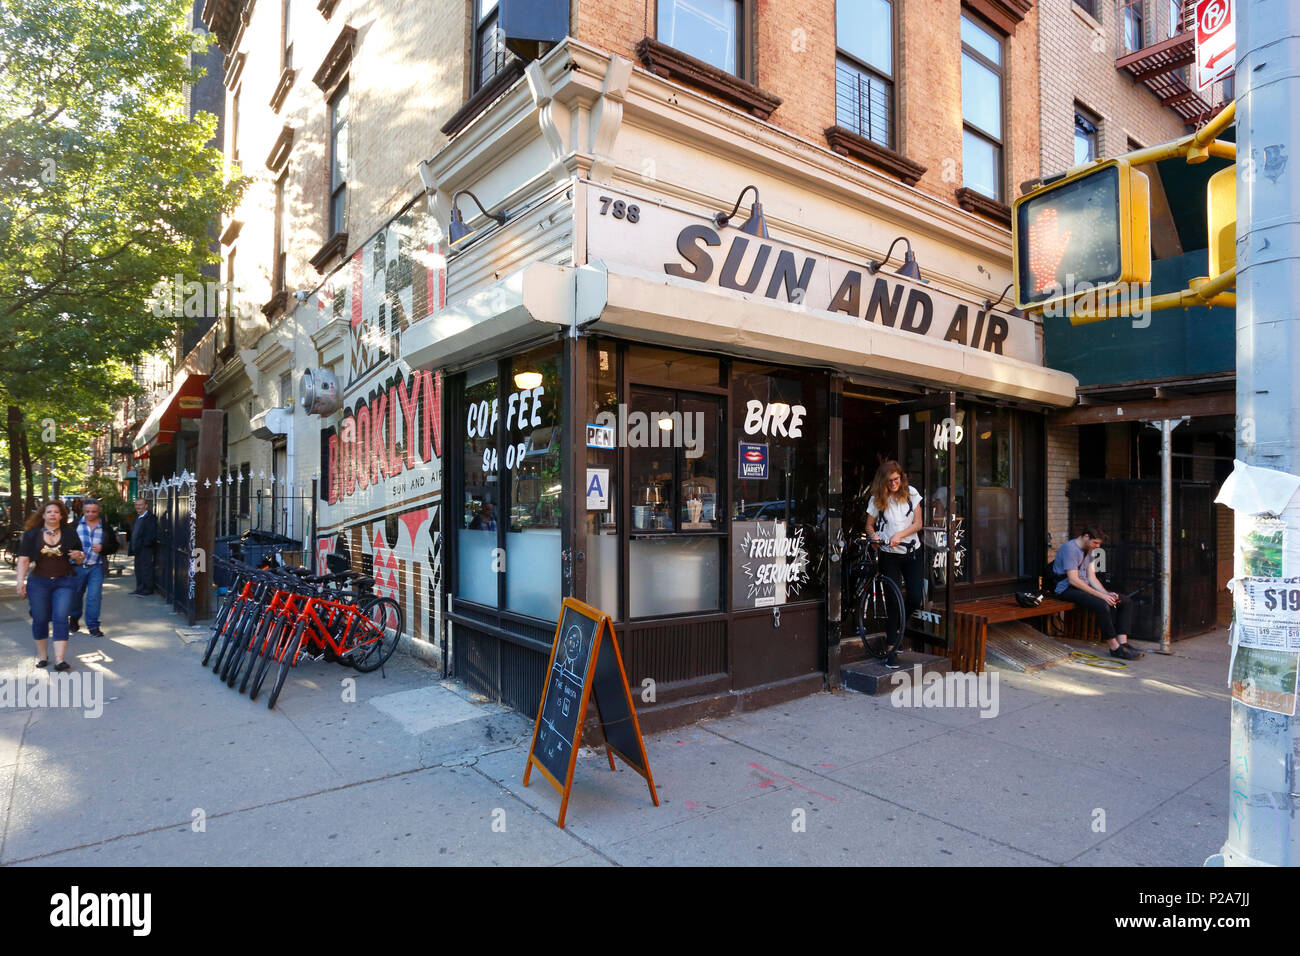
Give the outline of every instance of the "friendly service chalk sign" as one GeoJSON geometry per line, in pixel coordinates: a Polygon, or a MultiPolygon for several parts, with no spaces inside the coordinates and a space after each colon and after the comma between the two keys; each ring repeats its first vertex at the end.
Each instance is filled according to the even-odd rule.
{"type": "Polygon", "coordinates": [[[615,770],[614,754],[647,780],[654,806],[659,804],[625,671],[609,615],[573,598],[564,598],[554,640],[550,662],[522,783],[528,787],[531,770],[535,767],[562,795],[557,825],[563,828],[588,701],[594,698],[611,769],[615,770]]]}

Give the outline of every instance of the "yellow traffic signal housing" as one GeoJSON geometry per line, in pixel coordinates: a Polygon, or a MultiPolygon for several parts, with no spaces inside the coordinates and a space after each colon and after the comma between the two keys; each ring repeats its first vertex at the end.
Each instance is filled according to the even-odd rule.
{"type": "Polygon", "coordinates": [[[1209,245],[1209,276],[1211,280],[1235,267],[1236,201],[1236,169],[1234,165],[1221,170],[1210,177],[1207,192],[1207,218],[1209,245]]]}
{"type": "Polygon", "coordinates": [[[1016,306],[1022,310],[1046,308],[1088,293],[1098,298],[1122,284],[1150,282],[1151,270],[1149,184],[1147,176],[1122,159],[1111,159],[1094,165],[1016,199],[1013,205],[1013,236],[1016,306]]]}

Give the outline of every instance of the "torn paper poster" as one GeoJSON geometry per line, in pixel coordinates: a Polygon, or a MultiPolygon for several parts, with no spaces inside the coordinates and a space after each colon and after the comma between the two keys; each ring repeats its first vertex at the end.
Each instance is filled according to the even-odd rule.
{"type": "Polygon", "coordinates": [[[1233,471],[1226,480],[1215,499],[1216,503],[1223,504],[1240,514],[1283,513],[1300,485],[1300,477],[1272,469],[1249,465],[1239,460],[1235,460],[1233,471]]]}
{"type": "Polygon", "coordinates": [[[1234,581],[1235,642],[1242,646],[1300,652],[1300,581],[1271,578],[1239,578],[1234,581]]]}
{"type": "Polygon", "coordinates": [[[1296,685],[1300,654],[1240,646],[1234,646],[1230,668],[1231,697],[1250,707],[1293,716],[1296,709],[1296,685]]]}

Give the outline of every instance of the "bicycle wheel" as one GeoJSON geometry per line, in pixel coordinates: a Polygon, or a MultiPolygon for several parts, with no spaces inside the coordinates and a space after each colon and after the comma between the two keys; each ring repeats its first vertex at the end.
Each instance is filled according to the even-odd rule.
{"type": "Polygon", "coordinates": [[[345,660],[359,672],[366,673],[377,669],[391,657],[399,643],[404,627],[404,614],[400,605],[390,597],[376,597],[362,604],[359,610],[360,618],[354,625],[352,639],[354,643],[345,660]]]}
{"type": "Polygon", "coordinates": [[[232,644],[219,673],[220,679],[229,686],[233,686],[234,678],[237,673],[239,665],[247,651],[253,634],[257,630],[255,621],[250,620],[249,624],[242,628],[232,644]]]}
{"type": "Polygon", "coordinates": [[[268,700],[268,709],[274,709],[275,705],[282,690],[290,669],[294,664],[303,641],[305,626],[305,621],[300,621],[295,628],[282,657],[274,686],[268,700]]]}
{"type": "Polygon", "coordinates": [[[228,617],[219,620],[214,626],[213,632],[209,640],[203,656],[201,660],[201,665],[206,666],[209,662],[210,658],[222,635],[222,631],[228,617]]]}
{"type": "Polygon", "coordinates": [[[239,684],[238,692],[242,694],[248,689],[251,680],[258,666],[268,653],[270,648],[274,646],[274,639],[282,625],[284,620],[281,615],[277,615],[265,634],[260,634],[255,638],[255,642],[247,655],[242,678],[239,684]]]}
{"type": "Polygon", "coordinates": [[[255,700],[259,694],[268,673],[273,663],[279,660],[291,633],[292,629],[287,620],[282,619],[274,636],[274,640],[268,642],[256,665],[256,670],[249,691],[249,700],[255,700]]]}
{"type": "Polygon", "coordinates": [[[881,574],[876,574],[870,581],[861,601],[859,609],[859,619],[863,632],[864,649],[870,652],[869,641],[878,636],[880,649],[874,653],[882,657],[887,649],[887,634],[890,617],[899,622],[900,638],[905,622],[904,618],[905,610],[901,591],[896,582],[881,574]]]}

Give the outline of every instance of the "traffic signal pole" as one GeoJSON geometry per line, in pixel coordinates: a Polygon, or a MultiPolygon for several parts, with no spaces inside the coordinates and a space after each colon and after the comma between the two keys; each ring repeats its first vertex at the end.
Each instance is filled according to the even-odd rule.
{"type": "MultiPolygon", "coordinates": [[[[1293,474],[1300,473],[1295,431],[1300,425],[1300,394],[1295,383],[1300,341],[1300,115],[1300,5],[1291,0],[1238,0],[1236,84],[1238,109],[1237,194],[1237,456],[1246,463],[1293,474]]],[[[1300,829],[1294,817],[1299,786],[1295,746],[1300,743],[1300,719],[1255,708],[1231,701],[1230,808],[1227,843],[1208,865],[1300,865],[1296,845],[1300,829]]],[[[1244,516],[1237,517],[1237,532],[1243,531],[1244,516]]],[[[1300,508],[1292,503],[1283,519],[1300,508]]]]}

